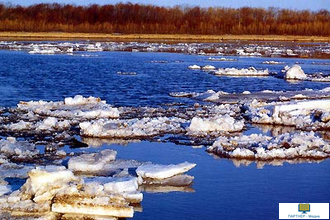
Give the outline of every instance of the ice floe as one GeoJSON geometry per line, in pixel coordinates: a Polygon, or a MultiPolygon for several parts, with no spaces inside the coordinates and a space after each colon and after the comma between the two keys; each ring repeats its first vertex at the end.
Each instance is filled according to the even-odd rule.
{"type": "Polygon", "coordinates": [[[284,70],[285,74],[284,78],[288,80],[303,80],[307,78],[307,76],[302,69],[301,66],[297,65],[295,65],[290,68],[291,67],[286,66],[284,70]]]}
{"type": "Polygon", "coordinates": [[[274,65],[285,64],[283,62],[275,61],[264,61],[261,63],[266,64],[274,65]]]}
{"type": "Polygon", "coordinates": [[[80,95],[76,95],[74,98],[70,97],[65,98],[63,102],[51,102],[41,101],[19,102],[17,109],[22,110],[28,111],[32,113],[47,116],[57,117],[84,118],[103,118],[101,117],[115,118],[119,117],[119,112],[117,108],[114,108],[107,104],[99,98],[91,97],[85,98],[80,95]]]}
{"type": "Polygon", "coordinates": [[[215,75],[233,76],[268,76],[269,74],[269,73],[268,69],[264,70],[257,70],[256,68],[252,67],[246,69],[244,68],[240,69],[232,68],[221,68],[211,73],[215,75]]]}
{"type": "Polygon", "coordinates": [[[213,61],[237,61],[237,59],[228,58],[222,57],[221,58],[209,57],[208,60],[213,61]]]}
{"type": "Polygon", "coordinates": [[[203,66],[202,69],[203,70],[208,71],[217,69],[215,68],[217,67],[210,65],[205,65],[207,66],[203,66]]]}
{"type": "Polygon", "coordinates": [[[221,137],[211,146],[207,149],[208,151],[224,157],[235,158],[263,160],[283,159],[306,158],[320,159],[330,157],[330,144],[318,136],[313,132],[301,132],[299,133],[287,133],[274,137],[254,134],[247,136],[245,135],[233,137],[221,137]]]}
{"type": "Polygon", "coordinates": [[[195,64],[193,65],[188,66],[189,69],[198,70],[202,69],[201,68],[201,67],[195,64]]]}
{"type": "Polygon", "coordinates": [[[5,139],[0,140],[0,146],[1,160],[0,158],[1,164],[2,164],[7,162],[11,160],[19,161],[20,160],[31,160],[36,157],[39,153],[39,151],[34,144],[30,143],[26,141],[18,141],[13,137],[7,137],[6,141],[5,139]]]}
{"type": "Polygon", "coordinates": [[[202,132],[211,132],[215,131],[230,132],[240,131],[243,129],[244,125],[244,120],[237,120],[234,118],[226,114],[227,115],[220,115],[210,118],[205,118],[195,117],[192,119],[188,129],[189,134],[192,134],[202,132]]]}
{"type": "Polygon", "coordinates": [[[181,174],[188,171],[196,166],[196,164],[188,163],[189,162],[185,162],[180,164],[174,165],[155,165],[151,164],[139,166],[136,171],[137,175],[142,178],[160,179],[164,179],[172,177],[176,175],[181,174]]]}
{"type": "Polygon", "coordinates": [[[281,71],[284,73],[284,79],[289,80],[299,80],[304,81],[323,82],[330,82],[330,76],[324,76],[323,73],[320,73],[306,74],[301,67],[302,66],[296,65],[291,66],[293,67],[286,66],[283,68],[285,69],[281,71]]]}
{"type": "Polygon", "coordinates": [[[278,103],[268,104],[264,106],[253,108],[255,107],[250,108],[248,113],[250,118],[253,123],[268,124],[276,124],[280,125],[293,126],[300,129],[305,130],[321,130],[330,128],[330,121],[328,116],[330,109],[330,103],[329,99],[323,99],[319,100],[297,101],[293,101],[286,103],[278,103]]]}
{"type": "Polygon", "coordinates": [[[81,133],[83,136],[94,137],[105,137],[109,138],[114,137],[120,138],[125,137],[145,137],[159,135],[163,133],[174,132],[178,132],[182,131],[181,124],[187,121],[179,118],[172,117],[174,118],[163,117],[151,118],[147,117],[140,119],[118,120],[106,120],[102,119],[89,122],[84,122],[80,123],[81,133]]]}
{"type": "Polygon", "coordinates": [[[79,156],[73,157],[68,161],[68,168],[74,171],[86,172],[90,172],[99,171],[103,169],[106,164],[110,162],[115,160],[117,152],[112,150],[104,150],[97,153],[87,154],[83,154],[79,156]]]}

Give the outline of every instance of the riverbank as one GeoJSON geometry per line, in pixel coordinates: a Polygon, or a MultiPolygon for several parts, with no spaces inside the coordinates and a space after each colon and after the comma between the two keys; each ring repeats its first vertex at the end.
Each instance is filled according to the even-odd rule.
{"type": "Polygon", "coordinates": [[[112,34],[94,33],[76,33],[54,32],[0,32],[0,40],[15,40],[19,41],[30,40],[34,41],[45,40],[89,40],[112,41],[169,41],[178,42],[176,41],[185,42],[208,42],[231,41],[235,40],[250,41],[286,41],[309,42],[330,42],[330,36],[305,36],[283,35],[186,35],[148,34],[124,34],[116,33],[112,34]]]}

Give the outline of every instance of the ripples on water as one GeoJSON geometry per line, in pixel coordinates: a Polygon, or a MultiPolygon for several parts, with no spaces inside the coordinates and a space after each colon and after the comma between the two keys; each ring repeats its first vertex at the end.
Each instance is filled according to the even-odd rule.
{"type": "Polygon", "coordinates": [[[298,61],[306,73],[322,72],[330,75],[328,65],[315,65],[315,62],[322,62],[322,60],[315,60],[272,58],[271,59],[285,64],[273,65],[262,64],[263,61],[270,60],[270,58],[250,58],[238,57],[238,61],[218,62],[208,60],[208,56],[203,56],[169,53],[142,53],[120,52],[97,52],[93,53],[79,52],[72,55],[32,55],[25,52],[5,51],[0,51],[1,66],[0,71],[0,106],[15,106],[19,101],[40,100],[61,100],[65,97],[79,95],[100,97],[111,104],[118,106],[158,106],[165,103],[179,102],[187,104],[194,104],[190,99],[169,97],[170,92],[204,92],[210,89],[217,91],[234,92],[239,93],[245,91],[280,90],[288,91],[292,90],[313,89],[321,89],[327,87],[330,83],[317,83],[309,82],[289,83],[282,79],[271,77],[258,77],[242,78],[214,76],[201,71],[193,71],[186,68],[190,65],[196,64],[201,66],[206,65],[213,65],[219,68],[233,67],[238,68],[247,68],[251,66],[279,73],[285,65],[292,65],[298,61]],[[136,75],[121,75],[116,72],[136,72],[136,75]],[[88,54],[93,56],[81,56],[88,54]]]}

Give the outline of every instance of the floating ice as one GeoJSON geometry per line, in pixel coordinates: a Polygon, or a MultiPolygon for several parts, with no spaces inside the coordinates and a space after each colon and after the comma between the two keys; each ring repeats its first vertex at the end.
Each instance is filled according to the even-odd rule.
{"type": "Polygon", "coordinates": [[[189,186],[191,185],[193,180],[194,180],[194,177],[189,175],[183,174],[185,175],[177,175],[167,178],[163,179],[149,178],[144,178],[143,180],[143,184],[148,185],[168,186],[177,186],[175,187],[189,186]]]}
{"type": "Polygon", "coordinates": [[[308,75],[304,73],[304,72],[301,67],[302,66],[297,65],[291,66],[293,67],[286,66],[282,72],[284,72],[284,78],[288,80],[301,80],[317,82],[330,82],[330,76],[323,76],[323,73],[316,73],[308,75]]]}
{"type": "Polygon", "coordinates": [[[207,71],[211,70],[215,70],[217,68],[211,65],[205,65],[207,66],[203,66],[202,69],[203,70],[207,71]]]}
{"type": "Polygon", "coordinates": [[[285,133],[272,138],[268,136],[253,134],[249,136],[244,135],[236,137],[220,137],[212,146],[207,149],[207,151],[224,157],[235,158],[249,159],[264,160],[283,159],[306,158],[320,159],[330,157],[330,144],[318,136],[313,132],[301,132],[299,133],[285,133]]]}
{"type": "Polygon", "coordinates": [[[143,165],[137,168],[136,172],[139,177],[144,178],[161,179],[165,179],[188,171],[194,167],[196,166],[196,164],[188,163],[189,162],[185,162],[180,164],[174,165],[155,165],[153,164],[143,165]]]}
{"type": "Polygon", "coordinates": [[[194,69],[198,70],[202,68],[201,67],[195,64],[196,65],[191,65],[187,67],[190,69],[194,69]]]}
{"type": "Polygon", "coordinates": [[[50,102],[40,101],[20,102],[18,105],[18,109],[28,111],[35,114],[39,115],[55,117],[72,118],[85,118],[89,119],[96,118],[115,118],[119,117],[119,112],[117,108],[114,108],[107,104],[99,98],[91,97],[85,98],[80,95],[77,95],[73,98],[69,97],[65,98],[64,102],[50,102]]]}
{"type": "Polygon", "coordinates": [[[219,58],[209,57],[208,60],[213,61],[237,61],[237,59],[225,58],[226,57],[219,58]]]}
{"type": "Polygon", "coordinates": [[[135,72],[126,72],[118,71],[117,74],[122,75],[137,75],[137,73],[135,72]]]}
{"type": "Polygon", "coordinates": [[[249,110],[250,117],[252,122],[256,123],[269,124],[277,124],[281,125],[294,126],[297,128],[305,130],[326,129],[330,127],[330,122],[327,116],[330,111],[330,101],[327,99],[322,99],[318,100],[298,101],[292,101],[288,103],[284,104],[272,104],[261,107],[253,108],[252,106],[249,110]]]}
{"type": "Polygon", "coordinates": [[[283,64],[283,62],[273,61],[263,61],[262,63],[264,64],[268,64],[273,65],[283,64]]]}
{"type": "Polygon", "coordinates": [[[284,78],[288,80],[303,80],[307,78],[307,76],[299,65],[295,65],[290,68],[291,67],[286,66],[284,70],[285,74],[284,78]]]}
{"type": "Polygon", "coordinates": [[[115,160],[117,152],[112,150],[104,150],[97,153],[86,154],[82,154],[82,155],[70,158],[68,162],[68,168],[74,171],[83,172],[93,172],[102,170],[106,164],[110,162],[115,160]]]}
{"type": "Polygon", "coordinates": [[[252,67],[251,67],[247,69],[242,68],[244,69],[229,68],[221,69],[221,68],[216,71],[212,72],[212,74],[217,75],[234,76],[268,76],[269,74],[269,73],[268,69],[264,70],[257,70],[256,68],[252,67]]]}
{"type": "Polygon", "coordinates": [[[39,150],[37,150],[35,145],[31,143],[24,141],[18,141],[13,137],[9,137],[5,140],[4,139],[0,140],[0,152],[2,157],[19,160],[29,160],[38,155],[39,154],[39,150]]]}
{"type": "Polygon", "coordinates": [[[102,119],[89,122],[84,122],[79,124],[82,136],[95,137],[132,137],[145,137],[159,135],[163,133],[174,133],[182,131],[181,124],[185,122],[185,120],[173,117],[174,118],[163,117],[151,118],[148,117],[140,119],[118,120],[106,120],[102,119]]]}
{"type": "Polygon", "coordinates": [[[125,200],[126,199],[120,199],[120,197],[116,198],[112,198],[107,196],[103,197],[88,197],[77,195],[65,195],[61,196],[56,196],[52,205],[52,211],[60,213],[81,214],[95,215],[102,216],[113,216],[121,218],[129,217],[129,218],[133,217],[134,212],[133,207],[129,206],[125,200]]]}
{"type": "Polygon", "coordinates": [[[188,131],[192,134],[195,132],[205,132],[220,131],[229,132],[240,131],[243,129],[244,125],[244,120],[237,120],[234,118],[226,114],[227,115],[220,115],[210,118],[206,118],[194,117],[191,121],[189,128],[188,126],[188,131]]]}

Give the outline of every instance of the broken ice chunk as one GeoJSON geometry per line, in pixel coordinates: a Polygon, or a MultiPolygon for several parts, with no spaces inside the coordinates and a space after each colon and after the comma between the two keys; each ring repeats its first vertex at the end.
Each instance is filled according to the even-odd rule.
{"type": "Polygon", "coordinates": [[[152,185],[173,186],[187,186],[191,185],[193,180],[194,180],[194,177],[189,175],[183,174],[185,175],[177,175],[164,179],[145,178],[143,180],[145,181],[142,183],[152,185]]]}
{"type": "Polygon", "coordinates": [[[102,170],[105,165],[109,162],[115,160],[117,152],[109,149],[104,150],[99,152],[100,153],[83,154],[79,156],[73,157],[68,161],[68,167],[70,170],[84,172],[93,172],[97,171],[102,170]]]}
{"type": "Polygon", "coordinates": [[[285,72],[285,74],[284,78],[288,80],[303,80],[307,78],[307,76],[299,65],[295,65],[291,67],[286,66],[283,72],[285,72]]]}
{"type": "Polygon", "coordinates": [[[284,159],[306,158],[321,159],[330,157],[330,144],[326,141],[319,137],[313,132],[301,132],[299,133],[285,133],[274,137],[270,137],[259,134],[260,135],[253,134],[248,136],[244,135],[237,137],[221,137],[211,146],[207,150],[207,151],[224,157],[246,159],[267,160],[284,159]]]}
{"type": "Polygon", "coordinates": [[[239,131],[243,129],[244,125],[244,120],[237,120],[234,118],[226,114],[227,115],[221,115],[210,118],[206,118],[194,117],[191,121],[191,123],[188,129],[188,131],[193,132],[203,132],[222,131],[226,131],[230,132],[239,131]]]}
{"type": "Polygon", "coordinates": [[[120,197],[116,198],[108,197],[110,196],[104,197],[88,197],[77,195],[65,195],[61,196],[56,196],[52,205],[52,211],[55,212],[62,213],[83,214],[105,216],[113,216],[122,218],[129,217],[133,217],[134,212],[133,207],[129,206],[125,199],[120,199],[120,197]]]}
{"type": "Polygon", "coordinates": [[[78,214],[66,213],[61,216],[61,220],[84,220],[88,219],[93,220],[118,220],[118,218],[110,216],[104,216],[94,215],[78,214]]]}
{"type": "Polygon", "coordinates": [[[67,184],[71,181],[76,182],[80,180],[69,170],[66,170],[65,167],[61,167],[57,168],[54,166],[50,168],[49,167],[49,171],[43,169],[37,168],[33,170],[28,173],[29,178],[23,186],[21,190],[23,194],[25,194],[27,198],[32,198],[36,202],[48,201],[52,199],[56,193],[63,189],[67,188],[67,184]]]}
{"type": "Polygon", "coordinates": [[[165,179],[188,171],[196,166],[197,165],[192,163],[186,162],[175,165],[161,165],[155,164],[157,165],[151,164],[143,165],[137,168],[136,173],[137,173],[139,177],[145,178],[160,179],[165,179]]]}
{"type": "Polygon", "coordinates": [[[268,69],[264,70],[257,70],[256,68],[252,67],[251,67],[247,69],[243,68],[242,69],[230,68],[221,68],[216,71],[212,72],[211,73],[215,75],[234,76],[268,76],[269,74],[269,73],[268,69]]]}
{"type": "MultiPolygon", "coordinates": [[[[39,150],[37,150],[35,145],[26,141],[18,141],[13,137],[7,137],[7,140],[0,140],[0,152],[2,156],[13,159],[13,158],[26,159],[30,159],[39,154],[39,150]]],[[[1,158],[4,159],[6,158],[1,158]]]]}
{"type": "Polygon", "coordinates": [[[103,137],[110,138],[114,137],[118,138],[131,137],[142,137],[155,136],[166,132],[169,133],[174,133],[182,131],[181,124],[185,122],[185,120],[175,117],[156,117],[158,118],[144,117],[146,118],[137,119],[137,118],[126,120],[105,120],[101,119],[90,122],[83,122],[79,124],[81,131],[81,135],[91,137],[103,137]]]}
{"type": "Polygon", "coordinates": [[[135,192],[138,188],[138,181],[136,177],[112,178],[114,177],[95,177],[91,178],[86,178],[85,180],[85,184],[97,183],[98,185],[102,185],[104,186],[104,190],[110,192],[114,193],[131,192],[135,192]]]}
{"type": "Polygon", "coordinates": [[[197,70],[201,69],[201,67],[195,64],[193,65],[188,66],[189,69],[197,70]]]}
{"type": "MultiPolygon", "coordinates": [[[[88,98],[84,98],[84,97],[80,95],[76,95],[74,98],[70,97],[65,98],[64,100],[64,104],[67,105],[80,105],[89,104],[93,104],[101,102],[101,99],[100,98],[96,98],[91,96],[88,98]]],[[[102,101],[104,103],[105,105],[105,101],[102,101]]]]}

